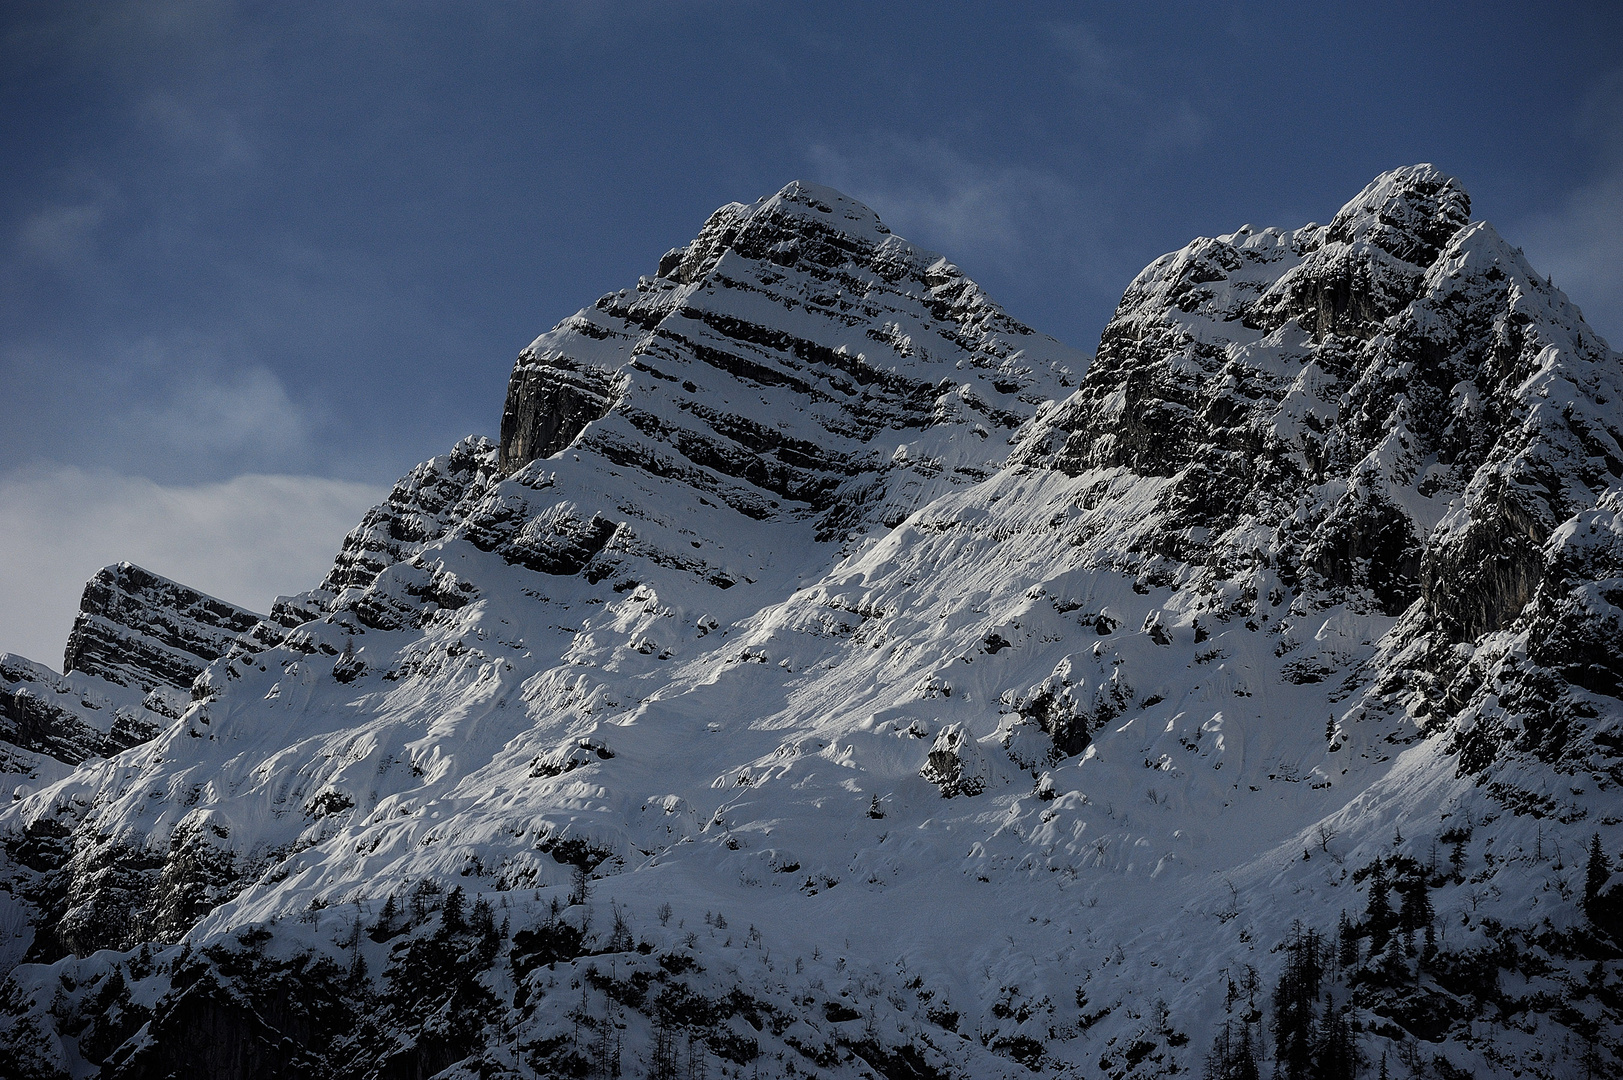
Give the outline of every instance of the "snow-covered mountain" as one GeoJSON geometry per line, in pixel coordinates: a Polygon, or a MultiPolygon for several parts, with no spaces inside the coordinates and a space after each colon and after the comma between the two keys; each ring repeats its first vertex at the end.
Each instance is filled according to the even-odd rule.
{"type": "Polygon", "coordinates": [[[1253,1059],[1290,1077],[1390,1074],[1570,1076],[1620,1067],[1623,889],[1607,880],[1623,823],[1619,608],[1623,603],[1623,362],[1471,207],[1457,180],[1419,165],[1380,176],[1324,226],[1238,231],[1162,256],[1131,284],[1091,359],[1014,321],[953,265],[894,236],[867,207],[810,183],[722,210],[633,289],[608,295],[535,340],[515,363],[497,444],[475,437],[417,468],[349,535],[326,581],[256,617],[124,565],[92,582],[63,676],[7,656],[0,710],[23,783],[0,817],[10,977],[0,1001],[0,1039],[16,1076],[534,1075],[920,1077],[1242,1075],[1253,1059]]]}

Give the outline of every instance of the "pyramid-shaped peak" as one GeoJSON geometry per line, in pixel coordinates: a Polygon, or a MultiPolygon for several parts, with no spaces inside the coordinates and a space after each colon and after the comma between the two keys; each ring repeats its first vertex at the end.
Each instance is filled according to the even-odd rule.
{"type": "Polygon", "coordinates": [[[831,187],[796,179],[786,185],[774,195],[758,204],[760,211],[768,214],[783,213],[815,217],[822,224],[848,234],[877,239],[889,235],[891,231],[871,208],[831,187]]]}
{"type": "Polygon", "coordinates": [[[775,260],[787,265],[803,259],[833,267],[850,260],[863,261],[882,245],[891,250],[905,250],[928,265],[940,257],[912,246],[894,235],[871,208],[833,188],[799,179],[753,204],[733,202],[715,210],[693,242],[668,252],[661,261],[658,275],[689,283],[711,270],[726,250],[735,250],[749,258],[775,260]]]}
{"type": "Polygon", "coordinates": [[[1471,200],[1458,179],[1426,162],[1388,171],[1377,177],[1340,209],[1329,227],[1328,239],[1333,242],[1353,243],[1368,242],[1409,263],[1425,266],[1458,230],[1470,222],[1471,200]]]}

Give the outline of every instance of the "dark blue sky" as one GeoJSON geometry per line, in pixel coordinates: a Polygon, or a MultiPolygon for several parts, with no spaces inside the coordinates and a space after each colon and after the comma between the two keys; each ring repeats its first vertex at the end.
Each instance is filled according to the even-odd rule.
{"type": "Polygon", "coordinates": [[[1237,226],[1321,222],[1380,170],[1426,159],[1461,176],[1485,216],[1563,285],[1611,341],[1622,339],[1623,7],[1613,4],[1114,4],[176,3],[77,5],[11,3],[0,17],[0,474],[38,486],[78,468],[186,488],[263,472],[381,484],[470,431],[495,434],[510,360],[536,334],[607,290],[631,285],[727,200],[751,201],[798,177],[829,183],[873,205],[899,233],[952,257],[1020,319],[1090,350],[1130,276],[1159,253],[1237,226]]]}

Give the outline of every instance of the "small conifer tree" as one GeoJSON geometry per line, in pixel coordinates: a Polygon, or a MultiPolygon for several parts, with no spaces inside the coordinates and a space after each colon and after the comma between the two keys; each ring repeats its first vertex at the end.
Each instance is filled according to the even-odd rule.
{"type": "Polygon", "coordinates": [[[1355,1080],[1357,1069],[1357,1050],[1345,1018],[1335,1010],[1333,998],[1327,996],[1320,1028],[1320,1039],[1315,1056],[1313,1077],[1317,1080],[1355,1080]]]}
{"type": "Polygon", "coordinates": [[[499,951],[503,935],[498,930],[495,924],[493,909],[488,901],[481,897],[472,906],[469,922],[470,928],[479,940],[479,956],[486,965],[492,962],[499,951]]]}
{"type": "Polygon", "coordinates": [[[1365,921],[1372,939],[1370,951],[1372,955],[1381,952],[1389,939],[1394,920],[1389,898],[1389,886],[1382,866],[1377,863],[1370,878],[1369,897],[1365,921]]]}
{"type": "Polygon", "coordinates": [[[1602,847],[1599,835],[1595,833],[1592,837],[1588,855],[1583,902],[1584,911],[1594,921],[1600,894],[1610,875],[1610,867],[1608,858],[1602,847]]]}
{"type": "Polygon", "coordinates": [[[393,934],[395,921],[399,918],[399,909],[395,894],[391,892],[387,897],[372,930],[373,938],[380,939],[387,938],[393,934]]]}
{"type": "Polygon", "coordinates": [[[1292,938],[1286,945],[1286,963],[1273,997],[1274,1014],[1272,1019],[1277,1056],[1276,1071],[1285,1080],[1306,1080],[1312,1073],[1319,1032],[1315,1009],[1324,973],[1321,941],[1316,931],[1302,928],[1298,922],[1292,928],[1292,938]]]}
{"type": "Polygon", "coordinates": [[[465,892],[459,884],[453,888],[446,896],[443,906],[443,926],[445,931],[452,934],[462,932],[467,928],[464,920],[465,898],[465,892]]]}
{"type": "Polygon", "coordinates": [[[1342,911],[1339,922],[1337,944],[1338,948],[1337,961],[1341,969],[1355,968],[1359,960],[1359,946],[1357,932],[1346,912],[1342,911]]]}

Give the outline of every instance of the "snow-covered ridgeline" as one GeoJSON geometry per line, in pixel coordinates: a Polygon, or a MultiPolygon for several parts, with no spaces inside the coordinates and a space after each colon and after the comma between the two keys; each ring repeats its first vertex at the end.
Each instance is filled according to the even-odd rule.
{"type": "Polygon", "coordinates": [[[179,940],[219,946],[204,984],[192,952],[18,968],[8,1045],[75,1069],[129,1037],[118,1075],[161,1074],[164,1048],[195,1029],[290,1032],[329,1068],[438,1070],[464,1059],[564,1070],[622,1024],[620,1055],[658,1074],[662,1024],[699,1037],[701,1054],[779,1075],[1024,1075],[1028,1066],[1147,1076],[1196,1065],[1222,1021],[1243,1016],[1229,984],[1272,983],[1293,920],[1324,931],[1374,905],[1373,867],[1432,904],[1440,953],[1391,957],[1375,915],[1333,981],[1369,1052],[1440,1054],[1466,1070],[1564,1075],[1586,1029],[1616,1039],[1617,1018],[1587,972],[1582,849],[1593,832],[1617,850],[1616,512],[1619,360],[1470,208],[1455,180],[1423,165],[1381,176],[1324,227],[1235,232],[1156,260],[1130,287],[1093,363],[1011,321],[952,267],[890,235],[865,207],[811,184],[721,211],[653,277],[566,320],[518,358],[499,445],[472,439],[412,472],[354,533],[320,589],[288,599],[197,680],[194,706],[149,744],[80,769],[7,810],[14,892],[33,904],[36,957],[179,940]],[[366,1038],[266,1018],[265,992],[309,948],[340,967],[299,977],[391,1050],[367,1059],[366,1038]],[[462,941],[450,887],[497,908],[508,932],[466,930],[509,959],[471,968],[456,992],[422,982],[431,943],[462,941]],[[1459,956],[1512,965],[1522,1034],[1473,1028],[1459,956]],[[134,989],[128,1009],[63,984],[103,986],[113,962],[134,989]]]}

